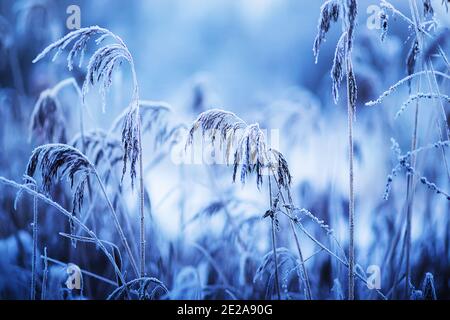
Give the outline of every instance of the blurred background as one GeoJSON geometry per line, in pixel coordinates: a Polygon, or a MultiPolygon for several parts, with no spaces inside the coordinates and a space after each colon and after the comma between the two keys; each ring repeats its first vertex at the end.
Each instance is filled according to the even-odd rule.
{"type": "MultiPolygon", "coordinates": [[[[87,64],[68,72],[65,52],[53,62],[49,57],[33,65],[32,60],[48,45],[71,31],[67,28],[68,6],[75,5],[80,8],[81,27],[96,25],[107,28],[122,38],[133,55],[142,99],[168,102],[172,110],[166,119],[169,125],[190,125],[205,109],[218,108],[234,112],[248,123],[257,123],[268,132],[268,139],[286,156],[293,178],[292,190],[295,204],[310,211],[334,230],[332,238],[313,220],[304,217],[304,226],[334,253],[347,250],[348,175],[347,112],[344,87],[338,105],[333,102],[330,73],[336,45],[341,33],[340,22],[332,25],[316,65],[312,50],[322,1],[270,0],[135,0],[131,1],[99,0],[92,1],[0,0],[0,175],[21,183],[31,151],[41,143],[65,141],[45,141],[29,136],[30,119],[39,93],[72,76],[81,87],[87,64]]],[[[144,138],[144,148],[147,221],[147,274],[159,278],[169,288],[170,296],[155,294],[155,298],[214,299],[256,299],[273,298],[273,275],[264,262],[271,249],[269,221],[261,218],[269,208],[268,193],[265,187],[258,191],[255,184],[232,183],[232,167],[184,163],[178,155],[184,146],[182,134],[179,142],[165,149],[144,138]]],[[[409,94],[406,84],[375,107],[364,106],[407,75],[406,62],[414,30],[399,17],[390,16],[388,33],[384,42],[380,40],[381,30],[369,27],[373,6],[381,6],[378,1],[358,1],[359,12],[353,57],[358,89],[355,129],[356,256],[359,273],[370,276],[369,266],[379,266],[382,292],[390,298],[403,298],[404,242],[406,192],[406,175],[403,171],[394,179],[389,199],[383,199],[388,175],[399,161],[391,148],[391,138],[397,140],[404,154],[410,149],[414,123],[413,103],[396,120],[395,115],[409,94]]],[[[113,271],[94,244],[80,243],[74,249],[69,240],[58,233],[70,230],[67,221],[47,205],[39,204],[38,258],[46,246],[48,255],[47,299],[105,299],[115,288],[110,283],[85,275],[81,292],[73,292],[65,287],[67,263],[74,263],[84,270],[115,280],[113,271]]],[[[427,273],[433,274],[437,299],[450,299],[450,201],[419,183],[415,187],[412,215],[411,286],[420,291],[427,273]]],[[[24,195],[14,209],[16,190],[0,184],[0,299],[28,299],[30,290],[32,237],[32,198],[24,195]]],[[[301,233],[300,240],[315,299],[338,299],[346,296],[346,267],[301,233]]],[[[131,94],[131,74],[128,66],[124,64],[114,75],[112,87],[106,97],[106,112],[102,112],[101,97],[93,88],[88,94],[85,130],[107,129],[128,104],[131,94]]],[[[287,223],[280,218],[278,246],[287,250],[282,259],[283,299],[304,299],[304,285],[297,264],[296,248],[287,223]]],[[[427,150],[417,156],[417,170],[448,193],[450,185],[445,164],[450,158],[447,152],[427,150]]],[[[418,127],[418,147],[442,140],[435,125],[442,115],[440,101],[431,99],[421,103],[418,127]]],[[[139,237],[137,195],[126,178],[119,211],[136,255],[139,237]]],[[[83,211],[92,212],[86,222],[100,238],[120,244],[104,203],[88,201],[83,211]]],[[[68,142],[79,133],[78,115],[80,102],[75,90],[70,86],[59,93],[68,142]]],[[[436,28],[429,31],[449,36],[450,17],[445,1],[435,0],[433,4],[436,28]]],[[[52,199],[71,210],[71,187],[63,181],[52,190],[52,199]]],[[[364,300],[380,297],[358,280],[356,295],[364,300]]],[[[407,1],[393,0],[392,4],[407,16],[411,16],[407,1]]],[[[40,293],[45,271],[43,259],[38,259],[38,289],[40,293]]],[[[448,74],[448,64],[435,58],[434,69],[448,74]]],[[[438,77],[440,92],[449,94],[449,81],[438,77]]],[[[448,127],[450,114],[448,101],[443,104],[448,127]]],[[[95,43],[91,41],[86,57],[95,51],[95,43]]],[[[450,44],[442,42],[443,51],[449,55],[450,44]]],[[[427,82],[423,80],[422,92],[427,92],[427,82]]]]}

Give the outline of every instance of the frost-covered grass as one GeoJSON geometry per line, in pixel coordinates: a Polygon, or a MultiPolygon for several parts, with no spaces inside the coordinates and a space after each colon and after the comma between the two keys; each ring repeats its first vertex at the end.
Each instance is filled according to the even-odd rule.
{"type": "MultiPolygon", "coordinates": [[[[93,25],[65,34],[51,32],[61,28],[57,15],[40,16],[39,11],[60,12],[59,4],[23,0],[14,8],[0,6],[0,193],[0,299],[450,299],[450,162],[449,17],[447,0],[380,1],[380,30],[366,30],[366,1],[331,0],[315,5],[278,4],[250,19],[243,10],[238,18],[225,0],[195,13],[196,19],[180,21],[194,47],[197,39],[191,25],[199,24],[200,30],[211,30],[208,16],[237,19],[231,29],[218,28],[214,37],[230,36],[230,54],[205,54],[200,60],[185,60],[188,51],[163,51],[172,42],[157,33],[175,29],[176,21],[165,22],[158,30],[147,33],[135,27],[99,21],[92,15],[93,25]],[[285,65],[298,58],[301,68],[265,65],[277,80],[272,83],[263,76],[268,70],[243,67],[242,56],[231,53],[239,50],[251,55],[277,47],[269,60],[285,65]],[[160,74],[148,74],[148,64],[164,62],[168,54],[184,59],[186,68],[169,67],[160,74]],[[319,17],[318,24],[304,22],[292,32],[293,8],[319,17]],[[308,54],[294,54],[280,43],[296,41],[297,35],[308,39],[308,54]],[[182,74],[193,68],[199,73],[204,65],[214,70],[202,78],[190,71],[189,77],[178,83],[182,74]],[[74,270],[81,275],[80,288],[67,285],[68,273],[74,270]],[[261,35],[266,19],[272,21],[272,33],[259,38],[257,47],[252,39],[261,35]],[[256,88],[249,79],[264,86],[260,92],[233,92],[237,87],[256,88]],[[237,64],[240,72],[234,81],[222,81],[237,64]],[[157,79],[161,79],[171,90],[155,91],[157,79]],[[290,33],[277,33],[276,23],[289,26],[290,33]],[[33,34],[23,30],[49,28],[49,32],[33,34]],[[241,40],[231,38],[245,30],[248,34],[241,40]],[[158,50],[146,50],[156,38],[158,50]],[[298,72],[310,73],[310,79],[298,78],[298,72]]],[[[134,15],[158,4],[136,3],[128,8],[134,15]]]]}

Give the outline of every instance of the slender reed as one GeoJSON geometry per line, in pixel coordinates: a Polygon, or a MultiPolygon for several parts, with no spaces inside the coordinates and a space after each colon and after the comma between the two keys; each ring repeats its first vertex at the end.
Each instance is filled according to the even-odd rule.
{"type": "MultiPolygon", "coordinates": [[[[32,227],[33,231],[33,244],[32,265],[32,269],[31,292],[31,300],[35,300],[36,298],[36,293],[37,265],[37,252],[38,230],[38,207],[37,198],[33,196],[33,223],[32,227]]],[[[34,190],[36,190],[36,185],[34,181],[34,190]]]]}
{"type": "Polygon", "coordinates": [[[42,301],[46,300],[47,279],[48,277],[48,262],[47,251],[47,247],[44,247],[44,254],[43,258],[44,264],[43,277],[42,281],[41,294],[41,299],[42,301]]]}
{"type": "Polygon", "coordinates": [[[356,112],[357,88],[352,61],[352,52],[355,28],[358,11],[356,0],[327,0],[321,8],[321,13],[318,25],[318,33],[313,48],[314,55],[317,63],[320,44],[324,41],[326,33],[329,31],[331,21],[337,21],[341,16],[343,33],[337,44],[331,72],[332,84],[332,90],[334,101],[337,105],[339,97],[339,89],[345,73],[347,82],[348,143],[349,155],[349,212],[348,216],[349,232],[349,263],[348,286],[348,299],[352,301],[355,297],[354,286],[355,261],[354,234],[355,215],[354,210],[355,205],[354,186],[354,161],[353,122],[356,112]]]}
{"type": "MultiPolygon", "coordinates": [[[[278,261],[277,254],[276,237],[275,232],[276,228],[275,223],[275,212],[272,212],[270,217],[271,219],[271,227],[272,247],[274,260],[275,276],[275,284],[278,300],[281,300],[280,287],[279,282],[278,261]]],[[[269,190],[270,208],[273,208],[272,191],[271,182],[271,178],[269,175],[268,182],[269,190]]]]}

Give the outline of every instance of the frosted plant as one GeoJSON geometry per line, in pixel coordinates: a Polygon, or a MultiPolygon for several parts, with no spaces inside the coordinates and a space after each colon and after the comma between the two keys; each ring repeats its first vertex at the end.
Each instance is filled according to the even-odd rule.
{"type": "MultiPolygon", "coordinates": [[[[174,133],[175,128],[169,128],[168,115],[172,112],[172,108],[168,103],[160,101],[155,101],[139,100],[141,120],[142,134],[152,134],[152,136],[155,148],[161,146],[168,141],[168,140],[174,133]]],[[[110,132],[116,132],[120,130],[120,126],[126,119],[128,112],[126,109],[125,111],[115,119],[111,127],[110,132]]]]}
{"type": "MultiPolygon", "coordinates": [[[[272,225],[272,254],[275,260],[274,267],[275,286],[278,298],[281,299],[279,276],[276,249],[276,240],[275,231],[279,225],[277,216],[280,202],[286,203],[283,192],[288,193],[289,204],[293,205],[290,193],[290,186],[292,179],[286,159],[279,151],[268,148],[265,137],[258,124],[247,125],[246,122],[233,113],[217,109],[213,109],[201,113],[190,128],[186,144],[186,148],[193,145],[195,133],[200,130],[203,140],[207,140],[213,145],[218,143],[225,156],[226,164],[231,165],[230,155],[234,153],[233,162],[233,181],[235,183],[238,171],[240,172],[240,180],[244,185],[251,174],[255,174],[257,187],[260,190],[265,178],[269,191],[269,210],[264,214],[264,218],[270,217],[272,225]],[[272,188],[272,178],[275,184],[272,188]]],[[[305,285],[307,289],[306,299],[312,298],[309,282],[298,238],[291,220],[292,231],[296,242],[302,269],[305,276],[305,285]]]]}
{"type": "Polygon", "coordinates": [[[317,63],[320,45],[329,29],[331,19],[336,22],[340,16],[342,23],[342,34],[337,44],[331,70],[332,86],[332,90],[334,101],[337,105],[339,98],[339,89],[345,73],[347,84],[348,129],[349,153],[349,267],[349,300],[354,300],[354,194],[354,175],[353,164],[354,160],[353,135],[353,122],[356,112],[357,86],[352,63],[352,53],[354,34],[356,26],[356,20],[358,12],[356,0],[330,0],[325,2],[322,7],[318,25],[318,33],[313,48],[314,55],[317,63]]]}
{"type": "Polygon", "coordinates": [[[274,173],[278,183],[283,187],[287,187],[291,181],[291,177],[287,163],[283,155],[276,150],[268,148],[264,134],[257,123],[248,125],[241,119],[233,113],[227,111],[216,109],[211,109],[200,114],[190,128],[186,144],[186,148],[193,145],[195,132],[200,131],[204,140],[208,140],[213,145],[219,144],[220,149],[224,150],[225,162],[228,165],[233,164],[233,182],[235,182],[239,172],[240,181],[244,184],[250,175],[255,173],[258,188],[260,188],[263,182],[263,177],[274,173]]]}
{"type": "Polygon", "coordinates": [[[421,175],[412,165],[412,159],[418,154],[424,151],[435,149],[438,150],[442,148],[450,148],[450,141],[441,141],[421,147],[403,154],[397,142],[392,138],[392,149],[397,157],[397,163],[392,170],[387,179],[386,187],[384,197],[385,200],[388,200],[394,178],[403,168],[409,175],[413,175],[417,177],[419,181],[429,189],[439,195],[443,196],[450,201],[450,195],[437,186],[433,183],[429,181],[426,177],[421,175]]]}
{"type": "Polygon", "coordinates": [[[410,95],[408,99],[404,102],[398,112],[396,113],[395,118],[398,118],[406,109],[409,105],[417,100],[422,99],[440,99],[448,103],[450,103],[450,97],[446,95],[442,94],[427,93],[419,92],[419,93],[412,95],[410,95]]]}
{"type": "Polygon", "coordinates": [[[318,32],[314,42],[313,48],[316,64],[318,61],[321,43],[325,41],[325,37],[331,26],[331,22],[337,22],[339,18],[341,7],[340,0],[329,0],[324,3],[321,7],[321,11],[318,26],[318,32]]]}
{"type": "Polygon", "coordinates": [[[247,126],[247,124],[233,113],[217,109],[211,109],[200,114],[193,124],[190,129],[186,147],[193,144],[194,135],[197,130],[201,130],[203,138],[208,138],[213,145],[219,140],[220,146],[225,148],[226,163],[229,164],[232,148],[233,145],[237,142],[238,134],[242,134],[242,132],[247,126]]]}
{"type": "Polygon", "coordinates": [[[437,76],[450,80],[450,76],[442,72],[436,71],[419,71],[404,78],[399,81],[393,85],[387,90],[383,93],[375,100],[367,102],[366,101],[366,106],[374,106],[383,102],[385,98],[386,98],[397,91],[402,85],[408,82],[414,78],[416,78],[428,74],[426,73],[431,73],[435,76],[437,76]]]}
{"type": "Polygon", "coordinates": [[[125,60],[131,66],[131,70],[133,83],[133,90],[130,102],[123,121],[122,132],[122,142],[124,150],[123,159],[123,176],[128,169],[128,161],[130,164],[129,169],[132,187],[137,177],[137,163],[139,159],[139,200],[140,222],[140,274],[142,278],[145,274],[145,230],[144,207],[144,187],[141,132],[141,123],[139,97],[139,87],[137,81],[137,76],[133,58],[129,50],[121,38],[107,29],[96,26],[92,26],[71,32],[62,38],[51,44],[40,53],[32,62],[36,63],[53,51],[57,51],[52,59],[55,60],[62,51],[72,44],[67,57],[67,67],[72,70],[76,57],[80,67],[83,63],[84,57],[87,45],[91,39],[96,37],[95,41],[97,45],[103,45],[90,57],[86,75],[82,89],[83,102],[90,87],[98,84],[101,88],[99,89],[103,102],[103,110],[105,110],[106,104],[106,94],[112,83],[112,76],[115,69],[125,60]],[[112,44],[102,44],[108,38],[112,40],[112,44]]]}
{"type": "MultiPolygon", "coordinates": [[[[97,26],[84,28],[71,32],[62,38],[51,44],[42,51],[32,62],[37,63],[51,52],[56,51],[53,57],[53,61],[72,43],[72,47],[69,52],[67,59],[67,67],[71,72],[76,58],[78,57],[78,64],[81,68],[83,64],[86,48],[89,41],[94,37],[98,37],[95,41],[97,45],[101,45],[107,38],[111,38],[118,43],[104,45],[95,52],[90,59],[87,68],[87,73],[82,88],[83,101],[90,87],[100,83],[100,91],[103,102],[102,106],[104,112],[106,105],[106,94],[112,83],[112,77],[114,69],[124,60],[133,65],[133,60],[131,54],[121,38],[117,36],[108,30],[97,26]]],[[[138,98],[138,86],[134,78],[133,98],[138,98]]]]}
{"type": "MultiPolygon", "coordinates": [[[[60,179],[64,178],[68,178],[72,189],[75,185],[73,196],[72,209],[72,215],[75,216],[79,213],[83,203],[84,188],[85,188],[88,175],[93,171],[93,167],[89,161],[80,152],[75,149],[65,145],[55,145],[47,145],[36,148],[32,153],[27,166],[26,173],[27,176],[33,177],[38,169],[40,169],[43,186],[43,191],[47,194],[49,193],[54,180],[60,173],[60,179]],[[80,180],[75,184],[77,174],[80,180]]],[[[71,223],[71,230],[74,231],[72,221],[71,223]]]]}
{"type": "MultiPolygon", "coordinates": [[[[412,242],[411,238],[412,210],[414,199],[414,185],[415,181],[422,183],[435,193],[448,197],[445,192],[418,172],[416,166],[416,152],[418,141],[419,107],[421,99],[432,99],[438,102],[442,117],[436,121],[436,128],[438,132],[440,141],[450,140],[450,131],[448,126],[446,112],[444,106],[445,101],[449,102],[448,96],[442,93],[437,77],[449,78],[448,74],[434,70],[432,55],[440,56],[447,67],[449,66],[448,58],[439,41],[443,33],[435,35],[434,30],[439,29],[434,16],[434,10],[429,0],[422,0],[423,10],[419,10],[417,0],[408,0],[411,18],[400,11],[387,1],[381,0],[382,9],[389,12],[394,16],[400,17],[408,26],[411,33],[409,37],[413,39],[406,61],[406,67],[407,77],[401,80],[380,96],[377,100],[366,103],[366,105],[374,105],[379,103],[404,83],[408,83],[409,97],[402,105],[397,113],[396,118],[401,115],[408,105],[415,102],[414,128],[411,139],[411,157],[404,158],[399,155],[399,162],[388,177],[384,198],[388,198],[393,179],[401,169],[405,169],[407,173],[406,208],[406,224],[405,247],[406,251],[405,276],[405,298],[411,297],[410,279],[411,271],[410,255],[412,242]],[[430,92],[420,92],[423,77],[427,82],[430,92]],[[416,78],[416,94],[412,93],[412,83],[416,78]],[[423,70],[416,71],[419,66],[423,70]]],[[[438,143],[446,170],[447,176],[450,180],[450,173],[445,146],[438,143]]],[[[443,32],[447,34],[448,30],[443,32]]]]}
{"type": "MultiPolygon", "coordinates": [[[[42,187],[45,194],[49,194],[54,180],[67,178],[73,191],[72,211],[70,220],[71,233],[74,233],[73,217],[77,217],[81,213],[84,197],[84,192],[89,176],[92,175],[96,178],[110,210],[114,222],[120,237],[127,252],[135,272],[138,274],[138,269],[125,236],[121,227],[114,209],[110,201],[103,183],[93,164],[79,150],[67,145],[61,144],[49,144],[37,148],[33,151],[28,163],[26,171],[26,175],[33,178],[39,168],[41,173],[42,187]]],[[[73,241],[74,246],[77,241],[73,241]]]]}

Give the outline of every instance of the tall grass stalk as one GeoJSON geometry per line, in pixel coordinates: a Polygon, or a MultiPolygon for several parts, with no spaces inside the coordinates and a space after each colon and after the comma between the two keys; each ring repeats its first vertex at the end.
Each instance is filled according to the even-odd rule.
{"type": "Polygon", "coordinates": [[[136,276],[140,273],[139,272],[130,247],[121,226],[114,208],[112,204],[106,191],[106,189],[102,181],[97,172],[95,170],[94,174],[100,186],[102,192],[104,196],[110,211],[113,218],[114,223],[121,239],[126,250],[128,255],[129,255],[131,264],[136,276]]]}
{"type": "Polygon", "coordinates": [[[313,48],[314,55],[317,62],[320,44],[324,41],[326,34],[330,28],[331,22],[336,22],[340,17],[342,21],[342,34],[337,44],[331,70],[332,86],[332,90],[334,101],[337,105],[339,98],[339,89],[345,73],[347,85],[348,144],[349,164],[349,203],[348,222],[349,244],[349,262],[348,285],[348,299],[352,301],[355,297],[354,286],[355,261],[354,234],[355,217],[354,209],[355,205],[354,186],[354,154],[353,131],[353,122],[356,112],[357,86],[352,61],[352,51],[358,11],[358,5],[357,0],[328,0],[322,6],[318,26],[318,31],[313,48]]]}
{"type": "MultiPolygon", "coordinates": [[[[278,260],[277,256],[276,241],[276,237],[275,230],[276,232],[275,219],[275,213],[272,213],[271,218],[271,229],[272,247],[274,260],[275,276],[275,284],[277,296],[278,300],[281,300],[280,286],[279,281],[278,260]]],[[[270,204],[270,208],[273,208],[272,189],[271,182],[271,178],[269,175],[268,182],[269,194],[270,204]]]]}
{"type": "Polygon", "coordinates": [[[353,131],[353,127],[354,111],[355,107],[354,102],[351,101],[351,86],[348,74],[351,70],[349,66],[351,62],[347,60],[347,86],[348,124],[348,139],[349,161],[349,297],[348,295],[349,300],[354,300],[355,296],[354,288],[355,286],[355,281],[354,277],[355,267],[354,231],[354,209],[355,205],[354,190],[354,152],[353,131]]]}
{"type": "MultiPolygon", "coordinates": [[[[307,300],[312,300],[312,292],[309,278],[302,252],[300,244],[297,233],[296,233],[294,221],[292,219],[288,219],[290,224],[292,233],[295,241],[297,250],[299,255],[300,264],[304,278],[305,286],[305,296],[307,300]]],[[[286,188],[289,203],[287,204],[284,196],[282,192],[282,187],[277,180],[274,168],[272,166],[271,170],[271,174],[274,178],[274,180],[277,184],[277,186],[280,192],[280,197],[285,206],[286,210],[288,211],[289,215],[292,215],[293,202],[290,190],[289,188],[286,188]]],[[[270,182],[270,175],[269,180],[270,182]]]]}
{"type": "MultiPolygon", "coordinates": [[[[406,250],[405,273],[405,298],[408,299],[410,295],[411,283],[411,264],[410,260],[411,244],[412,214],[414,199],[414,194],[415,182],[414,175],[408,173],[407,184],[407,193],[406,197],[407,205],[406,230],[405,237],[406,245],[405,250],[406,250]]],[[[417,9],[415,0],[409,0],[409,5],[415,28],[415,32],[418,43],[419,53],[423,45],[422,37],[419,30],[420,20],[420,16],[417,9]]],[[[417,148],[419,113],[419,100],[417,100],[415,105],[414,126],[411,144],[411,152],[417,148]]],[[[411,163],[412,167],[415,167],[416,159],[416,154],[412,155],[411,163]]],[[[417,91],[419,91],[421,83],[419,78],[417,82],[417,91]]],[[[420,59],[420,54],[415,58],[416,59],[420,59]]],[[[410,72],[414,74],[414,69],[410,72]]],[[[410,68],[409,64],[407,68],[410,68]]]]}
{"type": "Polygon", "coordinates": [[[46,300],[47,279],[48,277],[48,262],[47,251],[47,247],[44,247],[44,254],[43,259],[44,263],[43,276],[41,290],[41,299],[42,301],[46,300]]]}

